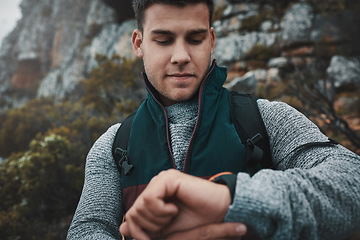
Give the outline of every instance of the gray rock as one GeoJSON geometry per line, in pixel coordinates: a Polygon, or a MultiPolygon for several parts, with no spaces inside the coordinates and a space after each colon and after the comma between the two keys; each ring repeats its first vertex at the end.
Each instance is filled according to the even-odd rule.
{"type": "Polygon", "coordinates": [[[285,13],[282,23],[283,29],[281,36],[282,46],[290,46],[296,44],[310,42],[310,34],[312,26],[312,23],[314,16],[312,7],[308,4],[303,3],[299,3],[293,5],[290,10],[285,13]]]}
{"type": "Polygon", "coordinates": [[[268,67],[273,68],[285,68],[289,66],[289,60],[285,57],[278,57],[270,59],[268,63],[268,67]]]}
{"type": "Polygon", "coordinates": [[[276,82],[280,82],[281,80],[280,72],[279,68],[275,68],[277,67],[273,68],[269,68],[266,73],[266,81],[267,83],[276,82]]]}
{"type": "Polygon", "coordinates": [[[273,25],[272,21],[268,20],[264,21],[262,24],[261,22],[260,31],[265,32],[269,32],[273,29],[273,25]]]}
{"type": "Polygon", "coordinates": [[[273,46],[275,44],[277,37],[277,33],[268,33],[256,32],[252,32],[244,35],[230,35],[230,36],[218,39],[216,43],[213,55],[215,56],[221,66],[221,64],[227,65],[226,64],[240,60],[245,54],[248,51],[256,44],[262,44],[267,47],[273,46]]]}
{"type": "Polygon", "coordinates": [[[257,84],[257,80],[255,76],[254,72],[249,72],[244,75],[245,76],[240,77],[236,77],[229,83],[224,85],[224,87],[230,90],[244,92],[249,93],[255,95],[256,93],[257,84]]]}
{"type": "Polygon", "coordinates": [[[215,33],[218,38],[228,36],[233,33],[238,34],[240,28],[244,19],[255,16],[259,14],[258,8],[259,8],[258,4],[242,4],[244,3],[240,4],[228,5],[224,12],[222,20],[218,20],[213,23],[213,28],[214,26],[215,33]]]}
{"type": "Polygon", "coordinates": [[[265,81],[267,78],[267,70],[263,69],[257,69],[250,72],[253,72],[254,75],[256,80],[258,81],[256,82],[265,81]]]}
{"type": "Polygon", "coordinates": [[[215,21],[213,25],[216,37],[224,37],[234,32],[238,32],[239,28],[240,28],[243,17],[241,15],[237,15],[230,18],[219,21],[215,21]]]}
{"type": "Polygon", "coordinates": [[[254,3],[233,3],[235,4],[230,4],[226,6],[228,7],[224,10],[223,17],[226,18],[236,15],[242,15],[246,14],[247,16],[248,17],[256,15],[258,13],[259,5],[260,4],[254,3]]]}
{"type": "Polygon", "coordinates": [[[348,58],[343,56],[338,56],[338,55],[332,57],[329,67],[327,69],[327,73],[329,77],[334,79],[335,87],[339,87],[345,84],[349,84],[349,83],[353,84],[358,87],[360,87],[360,56],[348,58]]]}
{"type": "Polygon", "coordinates": [[[97,66],[95,59],[96,54],[100,54],[110,56],[117,54],[123,57],[131,59],[135,57],[133,52],[131,39],[132,33],[136,25],[135,20],[129,20],[122,23],[121,25],[112,23],[104,26],[101,32],[98,36],[94,38],[88,50],[89,52],[89,60],[88,65],[86,70],[88,72],[93,68],[97,66]]]}

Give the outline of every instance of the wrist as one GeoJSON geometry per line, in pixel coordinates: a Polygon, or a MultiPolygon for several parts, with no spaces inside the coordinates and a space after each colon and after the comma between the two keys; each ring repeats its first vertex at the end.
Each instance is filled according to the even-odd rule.
{"type": "Polygon", "coordinates": [[[234,201],[233,200],[235,194],[237,175],[235,174],[230,173],[232,172],[223,172],[225,173],[220,173],[215,175],[209,179],[210,181],[227,186],[227,187],[229,191],[231,201],[230,204],[234,201]]]}
{"type": "Polygon", "coordinates": [[[217,209],[219,210],[214,210],[214,214],[218,216],[217,221],[218,222],[223,222],[228,211],[229,207],[231,204],[231,197],[229,189],[226,185],[222,184],[215,184],[217,187],[217,197],[215,197],[217,204],[217,209]]]}

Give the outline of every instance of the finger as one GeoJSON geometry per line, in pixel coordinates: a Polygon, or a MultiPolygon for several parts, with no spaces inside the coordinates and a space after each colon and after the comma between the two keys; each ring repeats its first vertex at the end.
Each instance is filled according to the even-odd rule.
{"type": "Polygon", "coordinates": [[[241,223],[219,223],[215,224],[210,224],[196,228],[187,231],[175,233],[167,237],[166,240],[186,239],[191,240],[208,240],[213,239],[211,240],[228,239],[239,239],[246,234],[247,230],[246,226],[241,223]]]}
{"type": "Polygon", "coordinates": [[[171,220],[173,218],[163,218],[161,219],[157,218],[155,222],[154,218],[153,220],[146,219],[138,215],[135,216],[130,218],[128,217],[127,216],[127,220],[130,230],[132,227],[133,226],[137,226],[137,228],[143,229],[144,232],[152,232],[152,233],[161,231],[171,220]]]}
{"type": "Polygon", "coordinates": [[[126,222],[124,222],[120,225],[119,230],[119,231],[123,236],[132,237],[130,231],[129,226],[128,228],[128,223],[126,222]]]}
{"type": "Polygon", "coordinates": [[[166,210],[162,211],[154,211],[154,209],[150,207],[142,207],[136,208],[136,216],[147,221],[149,221],[155,224],[165,224],[169,223],[172,218],[178,213],[178,209],[176,205],[172,203],[169,203],[165,205],[164,204],[163,209],[167,208],[166,210]]]}
{"type": "Polygon", "coordinates": [[[178,211],[178,209],[176,205],[172,203],[167,203],[163,205],[163,209],[167,209],[162,211],[161,210],[157,211],[153,208],[140,199],[133,206],[126,214],[126,220],[130,226],[135,225],[139,226],[142,229],[147,232],[157,232],[161,230],[168,224],[169,224],[178,211]]]}
{"type": "Polygon", "coordinates": [[[146,233],[142,231],[142,229],[135,225],[129,225],[128,222],[124,222],[120,225],[119,230],[122,236],[130,237],[136,239],[150,240],[150,238],[146,233]]]}
{"type": "Polygon", "coordinates": [[[176,213],[172,214],[171,214],[156,216],[151,215],[151,213],[142,210],[142,214],[140,211],[134,220],[139,225],[143,228],[148,231],[158,231],[163,228],[171,222],[176,215],[176,213]]]}
{"type": "MultiPolygon", "coordinates": [[[[130,229],[129,224],[128,222],[124,222],[120,225],[119,230],[119,231],[123,237],[124,236],[129,237],[133,239],[148,239],[146,238],[140,237],[136,237],[139,235],[135,234],[132,234],[130,229]]],[[[143,231],[146,235],[148,237],[152,239],[158,239],[163,238],[164,234],[163,235],[162,231],[151,232],[147,231],[143,231]]],[[[136,229],[135,227],[134,229],[136,229]]]]}
{"type": "Polygon", "coordinates": [[[163,218],[167,218],[175,216],[178,212],[178,208],[175,203],[171,202],[167,202],[163,199],[159,198],[154,198],[151,194],[149,195],[147,194],[139,197],[143,198],[142,199],[142,206],[138,209],[139,213],[140,214],[147,218],[151,219],[152,217],[156,222],[156,218],[162,219],[163,218]]]}

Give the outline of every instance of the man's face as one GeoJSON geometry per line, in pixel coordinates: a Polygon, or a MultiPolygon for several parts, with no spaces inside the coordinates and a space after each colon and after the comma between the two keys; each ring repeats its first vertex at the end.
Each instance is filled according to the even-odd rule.
{"type": "Polygon", "coordinates": [[[209,11],[205,3],[200,3],[196,4],[190,4],[183,8],[170,5],[158,4],[154,4],[146,9],[144,14],[143,33],[135,29],[132,39],[134,50],[139,57],[143,58],[145,70],[150,82],[160,94],[160,99],[165,106],[169,106],[175,103],[187,100],[191,98],[196,94],[203,79],[208,71],[211,59],[211,54],[214,48],[215,40],[214,30],[209,25],[209,11]]]}

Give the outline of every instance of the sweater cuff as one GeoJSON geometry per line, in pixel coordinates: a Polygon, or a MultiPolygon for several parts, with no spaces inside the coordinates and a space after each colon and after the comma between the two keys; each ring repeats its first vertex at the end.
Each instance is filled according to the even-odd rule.
{"type": "Polygon", "coordinates": [[[223,175],[217,176],[211,180],[213,181],[213,182],[225,185],[229,188],[230,193],[231,197],[231,203],[232,203],[234,198],[236,186],[237,176],[236,174],[225,174],[223,175]]]}

